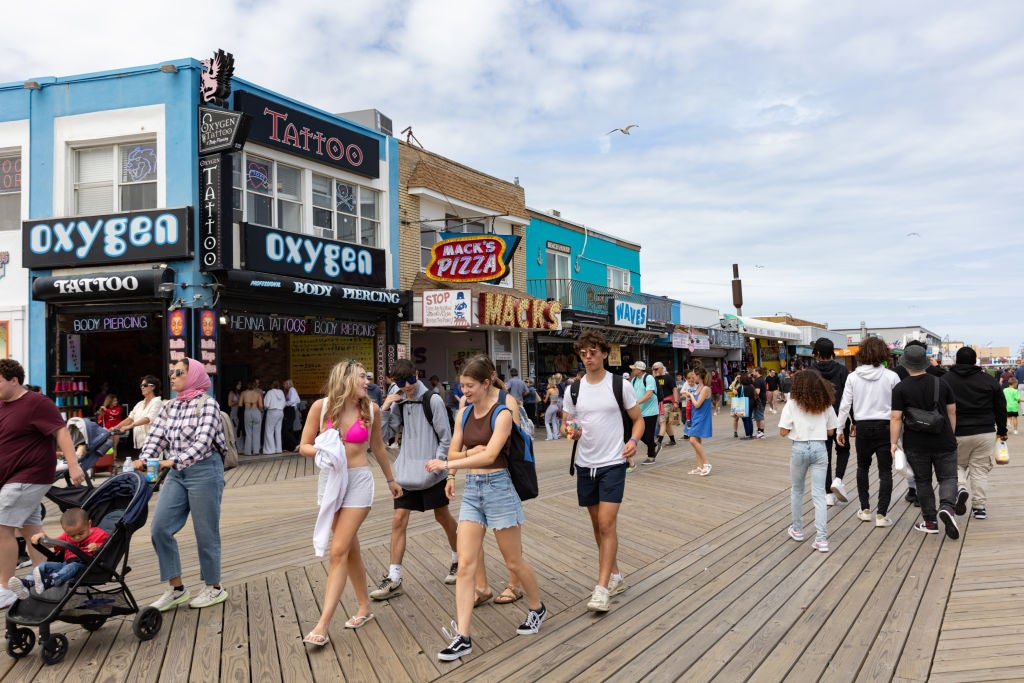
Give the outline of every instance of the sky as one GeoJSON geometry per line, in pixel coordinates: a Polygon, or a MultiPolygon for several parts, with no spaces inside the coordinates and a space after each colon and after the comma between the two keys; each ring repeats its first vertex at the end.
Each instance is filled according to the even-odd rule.
{"type": "Polygon", "coordinates": [[[235,54],[237,76],[331,112],[376,108],[392,118],[396,133],[409,125],[425,148],[477,169],[524,185],[528,207],[559,210],[566,219],[641,244],[642,291],[731,312],[732,263],[740,265],[746,315],[788,314],[835,328],[921,326],[952,340],[1020,349],[1024,344],[1019,283],[1024,240],[1024,4],[1016,0],[908,0],[897,3],[827,2],[808,0],[609,1],[605,0],[250,0],[159,3],[42,1],[5,6],[4,24],[24,28],[8,32],[0,46],[0,83],[208,56],[217,47],[235,54]],[[606,131],[633,123],[629,136],[606,131]]]}

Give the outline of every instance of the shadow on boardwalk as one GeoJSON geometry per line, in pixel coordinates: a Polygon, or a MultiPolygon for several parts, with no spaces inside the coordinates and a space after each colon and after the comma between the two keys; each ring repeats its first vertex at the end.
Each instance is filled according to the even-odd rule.
{"type": "MultiPolygon", "coordinates": [[[[574,481],[567,476],[567,442],[538,442],[542,496],[526,504],[525,550],[538,575],[549,616],[538,636],[515,636],[526,606],[485,604],[474,612],[474,654],[454,663],[437,662],[436,653],[444,645],[439,630],[454,614],[454,587],[443,584],[450,557],[432,515],[413,515],[403,573],[403,595],[373,606],[377,619],[358,631],[343,629],[344,615],[356,609],[351,590],[345,593],[326,649],[308,652],[300,639],[318,619],[327,567],[311,554],[315,474],[308,460],[293,456],[253,460],[228,474],[222,524],[227,602],[214,608],[168,612],[160,636],[142,644],[131,633],[131,621],[113,620],[94,633],[60,623],[71,643],[65,662],[44,668],[36,651],[20,661],[0,654],[0,676],[6,681],[249,681],[414,681],[789,680],[970,681],[1024,679],[1024,572],[1024,547],[1019,543],[1024,467],[1019,461],[993,472],[987,521],[961,519],[961,540],[913,532],[919,511],[901,500],[906,487],[898,476],[890,530],[878,529],[855,518],[856,504],[829,509],[830,554],[789,540],[788,441],[777,437],[751,442],[733,440],[727,418],[719,417],[707,450],[716,469],[708,479],[685,475],[695,460],[687,443],[663,451],[658,464],[631,474],[620,519],[620,563],[630,587],[604,616],[591,614],[584,608],[593,587],[597,557],[588,520],[576,505],[574,481]]],[[[391,509],[378,473],[376,506],[359,534],[371,583],[387,568],[391,509]]],[[[136,535],[129,583],[143,605],[161,593],[154,556],[145,529],[136,535]]],[[[179,533],[187,583],[198,586],[195,546],[190,526],[179,533]]],[[[492,539],[487,541],[487,566],[492,586],[499,589],[507,575],[492,539]]],[[[809,494],[805,501],[805,526],[813,526],[809,494]]]]}

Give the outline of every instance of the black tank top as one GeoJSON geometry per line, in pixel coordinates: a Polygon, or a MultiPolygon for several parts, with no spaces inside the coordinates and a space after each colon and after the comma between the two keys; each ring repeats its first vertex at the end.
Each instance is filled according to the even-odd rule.
{"type": "MultiPolygon", "coordinates": [[[[467,408],[470,412],[463,431],[463,444],[465,448],[469,449],[479,445],[483,446],[487,445],[493,433],[491,426],[492,413],[500,406],[496,403],[483,417],[479,418],[474,417],[472,406],[467,408]]],[[[507,440],[493,464],[481,469],[497,468],[507,468],[508,462],[509,445],[507,440]]]]}

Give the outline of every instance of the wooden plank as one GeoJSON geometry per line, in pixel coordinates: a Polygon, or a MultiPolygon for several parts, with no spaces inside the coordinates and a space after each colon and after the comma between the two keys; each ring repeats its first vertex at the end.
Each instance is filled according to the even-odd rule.
{"type": "MultiPolygon", "coordinates": [[[[300,632],[303,636],[311,631],[319,619],[320,610],[306,571],[302,569],[292,569],[286,573],[291,592],[292,600],[300,632]]],[[[336,681],[343,680],[341,667],[333,649],[328,647],[313,649],[315,647],[302,644],[314,681],[336,681]]]]}
{"type": "Polygon", "coordinates": [[[192,661],[190,677],[190,683],[198,683],[206,681],[215,682],[219,680],[221,673],[218,665],[221,657],[212,654],[222,652],[221,634],[223,629],[224,619],[224,602],[210,607],[192,610],[198,612],[198,621],[196,635],[196,642],[197,646],[192,654],[192,661]]]}
{"type": "Polygon", "coordinates": [[[277,652],[281,667],[283,680],[287,683],[312,683],[313,678],[302,639],[304,635],[301,631],[292,600],[288,579],[284,574],[277,573],[268,577],[268,586],[277,652]]]}
{"type": "MultiPolygon", "coordinates": [[[[360,645],[354,634],[343,626],[345,619],[338,609],[328,631],[331,642],[323,649],[332,648],[341,667],[344,680],[363,681],[378,681],[366,653],[360,645]]],[[[321,609],[327,578],[327,569],[323,562],[305,568],[314,595],[321,609]]],[[[352,590],[348,585],[345,590],[352,590]]]]}
{"type": "MultiPolygon", "coordinates": [[[[162,623],[160,631],[150,640],[141,642],[135,641],[137,645],[136,653],[126,680],[155,682],[160,680],[161,668],[168,646],[177,616],[181,610],[173,609],[162,614],[162,623]]],[[[176,632],[175,639],[185,637],[184,633],[180,634],[176,632]]],[[[185,611],[189,611],[186,607],[185,611]]]]}
{"type": "Polygon", "coordinates": [[[223,604],[223,628],[221,636],[220,671],[220,680],[238,683],[245,683],[250,680],[248,623],[247,594],[247,586],[243,583],[229,587],[227,600],[223,604]]]}
{"type": "MultiPolygon", "coordinates": [[[[107,670],[107,661],[113,647],[117,641],[118,636],[126,622],[120,619],[115,619],[108,622],[98,630],[90,634],[89,638],[77,653],[69,653],[68,657],[75,660],[72,666],[75,679],[84,683],[98,678],[101,672],[107,670]]],[[[127,623],[126,631],[130,631],[130,622],[127,623]]]]}

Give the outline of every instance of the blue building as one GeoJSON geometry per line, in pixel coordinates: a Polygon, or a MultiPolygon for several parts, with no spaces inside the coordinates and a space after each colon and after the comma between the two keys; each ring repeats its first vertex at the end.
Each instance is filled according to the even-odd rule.
{"type": "Polygon", "coordinates": [[[302,395],[318,394],[330,365],[346,356],[380,372],[397,342],[398,319],[408,315],[409,297],[397,291],[397,142],[390,134],[390,121],[373,111],[334,115],[230,75],[229,55],[217,54],[207,68],[193,58],[105,72],[0,85],[0,168],[19,168],[16,199],[0,192],[0,240],[0,250],[11,252],[7,282],[0,278],[0,313],[23,311],[28,381],[45,387],[70,412],[91,412],[86,401],[105,382],[129,404],[135,401],[139,376],[163,376],[168,364],[185,355],[200,359],[221,386],[258,377],[265,381],[292,378],[302,395]]]}
{"type": "Polygon", "coordinates": [[[564,219],[555,211],[547,213],[531,210],[526,240],[528,292],[532,297],[561,302],[561,330],[534,334],[536,376],[540,382],[553,373],[574,374],[579,362],[572,348],[575,339],[586,329],[594,329],[605,335],[612,347],[608,362],[612,369],[623,370],[636,360],[672,362],[669,358],[654,357],[656,340],[673,331],[673,304],[678,309],[678,301],[640,293],[640,245],[596,231],[590,228],[564,219]]]}

